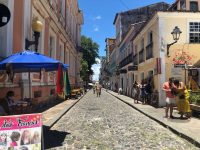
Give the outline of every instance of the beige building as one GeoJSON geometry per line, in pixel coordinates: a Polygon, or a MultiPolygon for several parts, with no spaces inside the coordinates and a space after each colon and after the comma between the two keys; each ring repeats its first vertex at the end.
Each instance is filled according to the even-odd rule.
{"type": "MultiPolygon", "coordinates": [[[[38,52],[53,58],[57,59],[66,64],[69,64],[68,72],[71,86],[78,86],[80,83],[80,63],[81,55],[80,50],[81,26],[83,23],[83,15],[81,10],[79,9],[77,0],[19,0],[15,1],[11,0],[0,0],[0,2],[8,7],[11,13],[11,18],[8,24],[0,28],[0,35],[1,39],[0,46],[0,58],[2,59],[14,53],[21,51],[25,49],[25,39],[34,40],[32,26],[32,22],[36,17],[42,22],[43,26],[39,39],[38,52]]],[[[50,72],[48,73],[42,72],[42,76],[41,81],[38,73],[31,73],[31,97],[46,97],[53,93],[55,89],[56,81],[56,72],[50,72]]],[[[0,92],[0,97],[4,97],[7,90],[14,90],[18,98],[24,97],[28,97],[28,91],[26,83],[28,78],[27,72],[21,74],[16,74],[14,80],[14,84],[8,81],[7,75],[3,74],[0,74],[0,90],[5,92],[0,92]]],[[[29,48],[35,51],[35,47],[34,45],[29,48]]]]}
{"type": "Polygon", "coordinates": [[[118,49],[117,50],[118,56],[117,60],[119,61],[120,71],[120,77],[119,86],[123,87],[123,92],[131,97],[131,91],[134,80],[140,83],[145,79],[149,79],[151,76],[153,80],[154,93],[158,93],[158,106],[165,106],[165,94],[162,89],[163,83],[168,80],[169,77],[174,77],[184,82],[188,85],[190,81],[188,77],[188,68],[197,62],[200,58],[200,12],[199,14],[200,6],[200,0],[193,1],[187,0],[178,0],[166,11],[159,11],[154,14],[151,18],[145,22],[139,22],[135,24],[132,24],[130,29],[121,41],[117,45],[118,49]],[[174,27],[179,27],[181,32],[179,40],[173,39],[172,31],[177,28],[174,27]],[[169,56],[167,53],[168,50],[169,56]]]}
{"type": "Polygon", "coordinates": [[[148,76],[153,76],[154,86],[154,90],[157,90],[159,94],[159,105],[164,107],[165,103],[165,94],[162,90],[162,84],[167,81],[169,77],[174,77],[188,84],[188,80],[187,73],[185,75],[185,71],[184,67],[186,61],[187,65],[192,65],[200,59],[200,36],[199,38],[200,30],[200,12],[180,12],[174,11],[172,12],[160,12],[156,13],[152,19],[143,27],[139,34],[135,37],[133,41],[133,45],[135,46],[134,53],[138,55],[138,71],[135,72],[135,77],[139,83],[144,79],[150,77],[148,76]],[[169,55],[167,55],[167,45],[174,42],[173,38],[171,33],[176,26],[178,26],[182,32],[178,41],[169,47],[169,55]]]}

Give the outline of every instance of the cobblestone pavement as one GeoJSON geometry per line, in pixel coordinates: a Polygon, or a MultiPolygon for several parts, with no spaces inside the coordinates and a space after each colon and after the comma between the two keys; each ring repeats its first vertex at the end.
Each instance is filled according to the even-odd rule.
{"type": "Polygon", "coordinates": [[[150,119],[117,99],[109,94],[103,91],[101,97],[97,97],[90,90],[76,105],[53,126],[49,132],[52,132],[53,137],[49,138],[45,138],[47,144],[45,148],[58,149],[68,149],[66,150],[75,149],[109,150],[111,149],[118,150],[134,150],[141,149],[162,150],[171,149],[185,150],[198,149],[193,145],[181,138],[176,135],[156,122],[150,119]],[[52,148],[54,143],[59,142],[62,146],[58,148],[52,148]]]}

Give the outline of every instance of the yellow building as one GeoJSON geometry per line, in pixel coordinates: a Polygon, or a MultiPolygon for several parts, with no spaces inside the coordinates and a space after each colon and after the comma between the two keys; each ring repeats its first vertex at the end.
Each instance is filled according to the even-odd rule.
{"type": "MultiPolygon", "coordinates": [[[[165,106],[165,93],[162,89],[162,86],[165,81],[168,81],[169,77],[174,77],[188,85],[190,81],[188,75],[188,68],[195,64],[200,58],[200,0],[176,0],[168,9],[155,12],[151,18],[147,20],[140,20],[137,22],[130,24],[130,28],[124,37],[122,37],[121,25],[122,16],[117,13],[114,23],[116,27],[116,65],[119,65],[120,72],[118,84],[123,90],[123,93],[129,96],[132,96],[133,83],[136,81],[140,83],[145,80],[153,79],[153,87],[155,96],[153,100],[157,99],[158,106],[165,106]],[[177,30],[180,34],[171,34],[176,33],[177,30]]],[[[141,8],[137,10],[143,10],[145,13],[146,6],[141,8]]],[[[128,15],[128,22],[132,15],[128,15]]],[[[156,5],[148,5],[152,7],[156,5]]],[[[136,19],[134,15],[132,19],[136,19]]],[[[161,2],[159,5],[163,5],[161,2]]]]}
{"type": "Polygon", "coordinates": [[[147,22],[145,26],[141,29],[139,34],[133,39],[133,44],[135,48],[134,53],[138,55],[138,71],[134,71],[135,79],[139,82],[148,77],[153,75],[154,86],[154,90],[157,90],[159,94],[159,106],[165,106],[165,94],[162,90],[162,86],[165,81],[168,81],[168,77],[174,77],[188,84],[188,79],[186,70],[188,66],[192,65],[200,59],[200,13],[198,12],[177,11],[173,11],[161,12],[157,12],[150,21],[147,22]],[[179,40],[168,48],[167,45],[175,42],[171,33],[177,25],[181,32],[179,40]],[[169,55],[167,55],[167,48],[169,51],[169,55]]]}

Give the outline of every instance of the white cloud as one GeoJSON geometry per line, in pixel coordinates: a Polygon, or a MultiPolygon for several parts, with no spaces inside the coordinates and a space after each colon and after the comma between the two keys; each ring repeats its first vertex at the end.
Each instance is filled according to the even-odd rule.
{"type": "Polygon", "coordinates": [[[93,65],[92,68],[93,72],[94,72],[93,76],[93,80],[98,81],[99,79],[100,70],[101,66],[100,59],[96,59],[96,60],[98,63],[93,65]]]}
{"type": "Polygon", "coordinates": [[[100,20],[101,18],[101,16],[99,15],[95,17],[94,20],[100,20]]]}
{"type": "Polygon", "coordinates": [[[99,30],[98,26],[97,28],[96,26],[94,29],[95,32],[98,32],[99,30]]]}

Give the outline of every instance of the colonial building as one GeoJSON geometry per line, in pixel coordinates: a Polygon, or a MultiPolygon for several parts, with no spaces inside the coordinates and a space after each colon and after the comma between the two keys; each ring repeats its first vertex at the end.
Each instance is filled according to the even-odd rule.
{"type": "MultiPolygon", "coordinates": [[[[81,26],[83,23],[83,15],[81,10],[79,9],[77,0],[19,0],[15,1],[11,0],[0,0],[0,3],[5,5],[9,8],[11,15],[10,20],[8,24],[0,28],[0,58],[2,59],[14,53],[19,52],[25,49],[26,43],[26,39],[30,41],[35,41],[34,37],[32,25],[33,21],[37,18],[43,25],[42,31],[40,33],[38,48],[38,52],[53,58],[57,59],[66,64],[70,66],[68,70],[69,78],[71,86],[78,86],[80,83],[80,62],[81,56],[79,46],[80,48],[80,40],[81,26]]],[[[54,72],[47,72],[42,71],[42,76],[40,80],[39,76],[41,76],[37,73],[31,73],[31,98],[39,97],[47,97],[55,91],[56,79],[55,81],[56,73],[54,72]]],[[[29,97],[28,92],[29,90],[27,85],[27,81],[28,77],[27,73],[16,74],[14,79],[14,83],[11,83],[8,79],[7,75],[0,73],[0,97],[4,97],[6,92],[9,90],[15,91],[16,98],[20,98],[29,97]]],[[[29,47],[29,49],[36,50],[36,48],[34,45],[29,47]]]]}
{"type": "Polygon", "coordinates": [[[118,57],[115,59],[117,59],[117,63],[120,74],[118,78],[119,78],[119,82],[118,84],[122,89],[124,94],[129,95],[131,95],[131,90],[134,78],[133,73],[132,75],[133,70],[131,68],[128,73],[127,71],[129,65],[129,69],[132,63],[133,59],[133,46],[131,41],[132,39],[144,25],[146,22],[148,20],[153,16],[155,12],[160,10],[165,11],[169,8],[170,5],[166,3],[162,2],[134,9],[126,11],[126,12],[117,13],[114,20],[114,24],[116,29],[116,52],[118,57]]]}
{"type": "MultiPolygon", "coordinates": [[[[153,81],[153,90],[155,95],[154,102],[156,99],[159,106],[165,106],[165,92],[162,91],[162,86],[164,82],[168,80],[169,77],[174,77],[182,81],[188,86],[191,81],[195,82],[193,78],[189,77],[191,73],[188,74],[188,68],[197,62],[200,58],[200,38],[199,36],[200,32],[199,28],[200,20],[200,0],[178,0],[167,9],[156,11],[152,16],[145,20],[139,20],[139,22],[129,22],[129,28],[125,34],[122,34],[121,26],[123,26],[122,21],[122,16],[117,13],[114,23],[116,27],[116,50],[119,54],[117,60],[119,60],[119,65],[120,79],[118,82],[123,89],[124,94],[131,95],[131,87],[134,81],[136,81],[140,83],[146,79],[148,80],[151,78],[153,81]]],[[[131,15],[130,15],[128,20],[131,20],[131,15]]],[[[135,20],[134,14],[132,20],[135,20]]]]}

